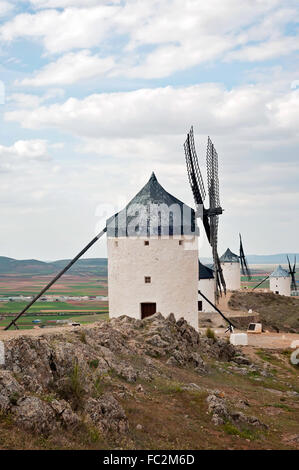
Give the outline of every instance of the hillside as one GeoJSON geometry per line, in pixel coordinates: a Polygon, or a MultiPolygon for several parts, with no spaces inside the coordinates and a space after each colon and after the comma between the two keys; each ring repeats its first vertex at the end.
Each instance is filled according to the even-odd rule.
{"type": "Polygon", "coordinates": [[[240,449],[295,449],[299,447],[296,372],[285,352],[272,351],[254,353],[248,358],[226,341],[200,335],[182,319],[176,322],[172,314],[165,320],[159,313],[143,321],[125,317],[62,333],[49,333],[39,337],[22,336],[5,340],[5,366],[0,372],[0,449],[240,449]]]}
{"type": "Polygon", "coordinates": [[[271,330],[280,331],[286,331],[299,333],[299,297],[288,297],[276,295],[272,293],[246,292],[234,292],[231,297],[229,303],[229,307],[233,310],[241,310],[246,311],[250,309],[260,313],[260,317],[264,327],[271,330]]]}
{"type": "MultiPolygon", "coordinates": [[[[44,262],[36,260],[17,260],[12,258],[0,257],[0,274],[55,274],[69,263],[71,260],[60,260],[52,262],[44,262]]],[[[93,259],[80,259],[69,271],[70,274],[87,274],[107,275],[107,258],[95,258],[93,259]]]]}
{"type": "MultiPolygon", "coordinates": [[[[289,253],[280,253],[282,254],[264,255],[256,255],[254,254],[250,255],[250,254],[245,256],[247,260],[250,265],[274,265],[278,264],[287,265],[287,257],[288,255],[292,263],[295,255],[299,260],[299,254],[289,253]]],[[[204,258],[206,257],[200,259],[205,264],[209,264],[213,263],[213,262],[212,258],[204,258]]],[[[235,253],[238,253],[238,250],[236,250],[235,253]]]]}

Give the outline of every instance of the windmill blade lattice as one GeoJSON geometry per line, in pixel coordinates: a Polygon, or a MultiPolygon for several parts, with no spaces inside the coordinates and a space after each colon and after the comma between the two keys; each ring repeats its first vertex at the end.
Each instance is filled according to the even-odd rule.
{"type": "Polygon", "coordinates": [[[288,263],[289,267],[289,273],[291,276],[291,290],[293,291],[297,291],[296,273],[296,255],[294,259],[294,264],[292,268],[289,257],[287,256],[288,263]]]}
{"type": "Polygon", "coordinates": [[[212,247],[216,279],[216,296],[218,297],[222,292],[222,288],[226,294],[226,286],[218,253],[218,238],[219,216],[223,211],[220,204],[219,185],[218,155],[216,150],[209,136],[208,141],[206,162],[207,160],[207,174],[209,198],[210,207],[208,212],[210,223],[210,243],[212,247]]]}
{"type": "Polygon", "coordinates": [[[186,160],[188,174],[189,180],[196,204],[203,204],[206,196],[206,193],[203,180],[198,161],[198,159],[195,147],[193,125],[188,133],[186,141],[184,145],[186,160]]]}
{"type": "Polygon", "coordinates": [[[240,239],[240,247],[239,254],[241,266],[241,270],[243,275],[248,277],[249,281],[251,278],[251,273],[245,254],[242,241],[242,237],[240,233],[239,235],[240,239]]]}

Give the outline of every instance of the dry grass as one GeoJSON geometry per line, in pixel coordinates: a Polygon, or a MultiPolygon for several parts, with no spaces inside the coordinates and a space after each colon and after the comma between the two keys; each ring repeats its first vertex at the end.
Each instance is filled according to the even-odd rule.
{"type": "Polygon", "coordinates": [[[229,307],[233,310],[241,310],[245,311],[250,309],[260,313],[261,321],[266,328],[276,331],[286,331],[299,332],[299,298],[281,296],[270,293],[238,292],[234,292],[231,297],[229,303],[229,307]]]}
{"type": "MultiPolygon", "coordinates": [[[[151,382],[142,382],[144,392],[136,390],[137,384],[125,383],[132,395],[121,399],[121,403],[126,412],[129,422],[129,433],[124,436],[102,436],[99,430],[84,424],[73,433],[63,431],[47,438],[32,435],[16,428],[10,417],[0,416],[0,449],[147,449],[151,450],[166,449],[295,449],[298,444],[292,437],[298,433],[299,411],[298,397],[285,392],[295,390],[298,385],[298,376],[288,361],[288,357],[284,351],[258,350],[255,359],[260,364],[266,363],[275,368],[275,374],[270,377],[265,377],[227,373],[230,363],[209,363],[210,371],[209,375],[201,376],[191,369],[185,368],[168,367],[163,361],[155,361],[161,369],[161,375],[151,382]],[[239,409],[237,403],[241,400],[247,400],[250,406],[239,410],[251,416],[255,416],[270,427],[266,431],[253,428],[236,426],[229,422],[217,427],[212,424],[206,401],[207,390],[219,390],[233,405],[235,409],[239,409]],[[186,383],[198,385],[199,390],[186,390],[186,383]]],[[[81,401],[81,372],[74,367],[69,378],[70,394],[81,401]]],[[[109,389],[112,393],[117,390],[117,384],[125,384],[119,378],[113,376],[109,389]]],[[[88,365],[89,370],[96,372],[96,362],[88,365]]],[[[103,392],[99,388],[98,395],[103,392]]]]}

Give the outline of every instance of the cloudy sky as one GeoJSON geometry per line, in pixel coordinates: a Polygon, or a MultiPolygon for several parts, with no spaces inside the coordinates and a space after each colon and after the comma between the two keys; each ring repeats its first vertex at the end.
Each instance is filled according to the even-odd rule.
{"type": "MultiPolygon", "coordinates": [[[[191,205],[192,198],[187,179],[182,146],[188,129],[193,123],[200,162],[204,168],[207,136],[211,135],[220,157],[221,202],[225,210],[220,223],[220,253],[230,246],[235,252],[238,248],[238,232],[242,231],[246,252],[259,254],[299,251],[298,241],[299,225],[298,217],[299,71],[298,61],[299,41],[299,0],[134,0],[0,0],[0,255],[21,258],[57,259],[74,256],[102,227],[101,221],[124,206],[146,182],[154,169],[161,184],[172,194],[191,205]]],[[[89,256],[106,256],[105,241],[90,251],[89,256]]],[[[208,246],[204,242],[201,254],[209,256],[208,246]]]]}

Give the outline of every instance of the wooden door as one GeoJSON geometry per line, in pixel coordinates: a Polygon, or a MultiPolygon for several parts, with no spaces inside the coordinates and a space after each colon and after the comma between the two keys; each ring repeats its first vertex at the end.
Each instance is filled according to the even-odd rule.
{"type": "Polygon", "coordinates": [[[156,313],[156,303],[141,303],[141,319],[143,319],[153,315],[156,313]]]}

